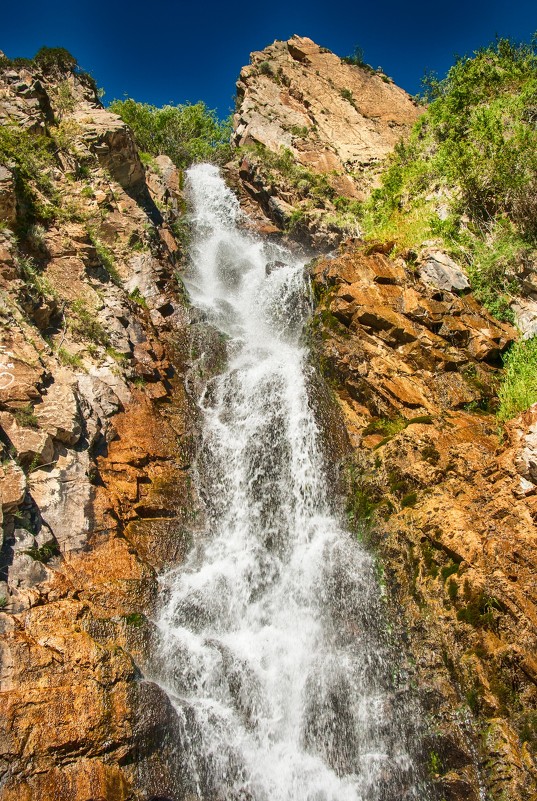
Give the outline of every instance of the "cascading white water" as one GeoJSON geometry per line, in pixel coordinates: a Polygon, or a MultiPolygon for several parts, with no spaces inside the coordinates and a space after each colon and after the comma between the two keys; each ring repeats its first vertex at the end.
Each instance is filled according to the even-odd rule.
{"type": "Polygon", "coordinates": [[[213,165],[198,165],[187,172],[194,233],[191,274],[188,283],[191,301],[228,340],[228,364],[223,374],[209,380],[200,400],[203,417],[203,442],[199,459],[207,510],[207,532],[181,567],[163,578],[166,601],[159,618],[158,680],[170,696],[181,720],[180,755],[183,793],[190,798],[265,801],[394,801],[417,797],[418,791],[396,694],[390,688],[391,667],[382,642],[382,610],[373,559],[341,526],[331,509],[318,440],[319,434],[308,396],[307,353],[299,338],[309,307],[303,262],[281,249],[238,229],[239,205],[213,165]]]}

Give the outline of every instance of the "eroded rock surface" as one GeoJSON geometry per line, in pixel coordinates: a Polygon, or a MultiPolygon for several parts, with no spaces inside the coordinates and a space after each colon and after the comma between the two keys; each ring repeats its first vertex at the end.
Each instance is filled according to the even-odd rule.
{"type": "Polygon", "coordinates": [[[237,109],[234,119],[234,141],[238,149],[238,163],[230,173],[248,211],[259,217],[261,211],[267,217],[259,219],[259,230],[272,234],[270,223],[319,249],[326,250],[341,239],[342,232],[356,229],[356,218],[345,213],[352,202],[365,197],[374,183],[380,162],[390,153],[421,113],[420,107],[382,72],[348,63],[306,38],[294,36],[286,42],[277,41],[262,51],[251,54],[251,64],[242,70],[237,85],[237,109]]]}
{"type": "Polygon", "coordinates": [[[178,170],[163,156],[152,173],[140,163],[131,132],[119,118],[103,109],[85,78],[68,72],[49,75],[24,67],[0,73],[0,122],[37,134],[57,136],[55,162],[43,168],[49,181],[46,197],[31,181],[22,195],[9,168],[0,167],[0,491],[3,534],[0,562],[0,798],[4,801],[133,801],[164,792],[178,798],[178,782],[170,752],[178,740],[176,715],[162,690],[142,678],[152,631],[147,616],[155,606],[158,570],[180,561],[195,527],[193,490],[189,475],[193,414],[184,386],[189,360],[189,311],[173,273],[180,267],[181,251],[169,227],[183,208],[178,170]],[[48,212],[36,221],[40,206],[27,207],[31,192],[48,212]],[[61,197],[61,209],[54,208],[55,197],[61,197]]]}
{"type": "Polygon", "coordinates": [[[537,661],[537,571],[535,407],[500,430],[493,410],[501,355],[517,333],[509,326],[494,320],[452,281],[434,281],[401,259],[394,261],[360,243],[346,247],[335,259],[318,259],[311,268],[318,306],[312,329],[325,374],[331,383],[345,422],[350,448],[345,476],[349,489],[348,515],[360,534],[378,551],[386,576],[394,619],[399,622],[410,657],[404,665],[413,675],[432,723],[425,759],[430,759],[440,798],[479,799],[482,786],[488,800],[532,798],[537,790],[537,661]]]}

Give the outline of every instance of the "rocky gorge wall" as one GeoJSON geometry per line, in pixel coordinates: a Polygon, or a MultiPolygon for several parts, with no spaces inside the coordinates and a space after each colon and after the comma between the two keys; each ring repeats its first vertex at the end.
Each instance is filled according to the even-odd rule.
{"type": "Polygon", "coordinates": [[[376,553],[383,569],[393,624],[406,655],[402,665],[413,678],[430,722],[425,756],[439,799],[517,799],[537,797],[536,529],[535,407],[501,427],[494,414],[504,352],[518,336],[517,329],[493,319],[474,297],[466,274],[433,240],[391,259],[394,242],[362,242],[345,212],[375,184],[379,162],[421,113],[418,107],[383,75],[365,66],[346,64],[309,40],[295,37],[253,54],[251,64],[240,75],[235,125],[239,156],[230,180],[242,185],[243,206],[251,213],[257,203],[260,230],[276,230],[317,250],[332,250],[327,258],[316,258],[310,267],[316,311],[308,334],[318,368],[324,374],[346,434],[347,445],[341,445],[337,423],[325,436],[334,437],[331,452],[346,486],[348,522],[376,553]]]}
{"type": "Polygon", "coordinates": [[[143,167],[130,132],[118,117],[103,109],[86,77],[60,70],[49,73],[27,66],[3,69],[0,79],[0,122],[12,136],[13,160],[0,166],[0,318],[2,374],[0,388],[0,490],[3,531],[0,585],[1,666],[0,799],[131,800],[166,792],[171,782],[165,748],[174,730],[174,713],[166,695],[154,684],[138,681],[149,650],[150,630],[148,618],[156,600],[158,571],[181,560],[195,526],[196,503],[190,475],[196,419],[184,383],[190,360],[190,317],[177,273],[183,253],[170,228],[183,206],[179,173],[166,156],[143,167]]]}
{"type": "MultiPolygon", "coordinates": [[[[180,735],[172,706],[157,685],[140,680],[151,651],[150,615],[156,601],[158,572],[180,561],[202,521],[192,479],[197,420],[189,389],[199,380],[198,371],[218,370],[219,346],[189,309],[178,279],[184,253],[173,226],[184,210],[180,174],[165,155],[142,164],[129,128],[102,107],[83,75],[24,67],[4,68],[0,75],[0,123],[16,123],[22,134],[13,144],[19,157],[0,166],[1,494],[4,535],[1,557],[0,800],[120,801],[177,795],[179,766],[169,757],[180,735]],[[24,130],[44,138],[30,158],[25,150],[24,130]],[[191,366],[201,351],[213,353],[213,362],[191,366]]],[[[425,756],[440,799],[536,799],[537,696],[535,567],[536,413],[532,408],[500,430],[493,412],[503,354],[518,332],[490,317],[473,297],[465,274],[433,241],[420,251],[390,258],[391,243],[361,243],[352,210],[375,182],[382,160],[422,111],[381,72],[346,63],[306,38],[294,37],[255,54],[240,75],[234,137],[237,157],[225,170],[255,228],[292,245],[331,253],[311,263],[315,313],[307,334],[335,414],[332,470],[347,487],[348,522],[379,556],[397,636],[406,646],[402,665],[415,682],[430,720],[425,756]]]]}

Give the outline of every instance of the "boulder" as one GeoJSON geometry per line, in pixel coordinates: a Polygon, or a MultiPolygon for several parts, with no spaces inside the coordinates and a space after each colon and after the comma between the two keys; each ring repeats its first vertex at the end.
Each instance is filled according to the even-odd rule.
{"type": "Polygon", "coordinates": [[[42,403],[35,406],[34,413],[38,420],[40,428],[49,433],[51,437],[69,446],[75,445],[81,437],[81,428],[76,397],[71,383],[73,374],[62,371],[56,375],[54,383],[48,388],[42,403]]]}
{"type": "Polygon", "coordinates": [[[63,450],[52,469],[39,469],[32,472],[29,478],[29,486],[32,497],[40,510],[42,519],[57,541],[62,552],[77,550],[83,548],[86,543],[91,519],[90,509],[92,493],[92,488],[88,476],[90,464],[88,452],[76,452],[63,450]]]}
{"type": "Polygon", "coordinates": [[[9,439],[16,452],[19,462],[26,464],[30,464],[34,462],[37,464],[45,464],[51,462],[54,454],[54,449],[51,436],[45,431],[19,426],[14,416],[7,412],[0,412],[0,425],[9,439]]]}
{"type": "Polygon", "coordinates": [[[422,256],[420,262],[419,274],[422,281],[427,285],[443,291],[456,292],[466,291],[470,289],[470,284],[466,276],[458,264],[445,253],[439,250],[427,250],[422,256]]]}
{"type": "Polygon", "coordinates": [[[0,465],[0,501],[3,513],[13,510],[21,504],[24,498],[26,491],[26,477],[22,469],[13,462],[4,465],[0,465]]]}

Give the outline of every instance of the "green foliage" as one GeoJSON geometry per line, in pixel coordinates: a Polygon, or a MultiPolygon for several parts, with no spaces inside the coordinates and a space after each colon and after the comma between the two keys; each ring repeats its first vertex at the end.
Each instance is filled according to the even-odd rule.
{"type": "Polygon", "coordinates": [[[408,141],[397,146],[381,179],[381,186],[374,191],[362,214],[362,225],[367,235],[385,239],[395,238],[401,248],[419,245],[430,236],[440,237],[454,256],[464,263],[477,296],[491,312],[502,319],[512,320],[509,302],[516,289],[516,270],[530,255],[537,241],[537,40],[529,44],[515,44],[506,39],[499,39],[493,44],[476,52],[472,57],[459,58],[443,81],[429,75],[425,82],[425,97],[431,104],[416,124],[408,141]],[[439,198],[445,210],[439,213],[439,198]]]}
{"type": "Polygon", "coordinates": [[[459,563],[453,563],[442,567],[440,573],[444,581],[452,575],[458,572],[459,567],[459,563]]]}
{"type": "Polygon", "coordinates": [[[110,338],[107,332],[100,322],[96,318],[95,313],[90,311],[82,300],[77,300],[70,306],[74,316],[70,321],[70,327],[72,331],[79,335],[82,339],[86,339],[103,346],[106,347],[110,344],[110,338]]]}
{"type": "Polygon", "coordinates": [[[147,621],[146,615],[139,613],[131,613],[125,617],[126,624],[135,627],[140,627],[144,625],[147,621]]]}
{"type": "Polygon", "coordinates": [[[439,754],[432,749],[429,754],[429,772],[431,776],[434,776],[442,773],[442,763],[441,758],[439,754]]]}
{"type": "Polygon", "coordinates": [[[392,437],[406,428],[408,422],[402,417],[398,417],[394,418],[378,418],[369,423],[364,429],[361,436],[367,436],[373,434],[381,434],[385,437],[392,437]]]}
{"type": "Polygon", "coordinates": [[[382,499],[379,488],[376,484],[373,476],[356,465],[350,463],[347,473],[348,490],[347,515],[350,527],[362,536],[371,530],[375,513],[382,499]]]}
{"type": "Polygon", "coordinates": [[[346,88],[344,88],[340,90],[340,94],[342,98],[346,100],[354,107],[355,107],[355,101],[353,96],[352,91],[346,88]]]}
{"type": "Polygon", "coordinates": [[[35,298],[44,297],[54,298],[57,294],[46,278],[39,271],[33,259],[30,257],[19,256],[18,260],[18,264],[20,271],[30,295],[35,298]]]}
{"type": "Polygon", "coordinates": [[[34,413],[32,405],[28,404],[27,406],[14,410],[14,416],[16,421],[19,426],[23,427],[38,428],[38,419],[34,413]]]}
{"type": "Polygon", "coordinates": [[[341,60],[349,64],[362,68],[371,73],[373,73],[376,71],[369,64],[365,62],[365,55],[364,50],[360,45],[356,45],[353,51],[350,55],[344,56],[341,60]]]}
{"type": "Polygon", "coordinates": [[[100,239],[97,232],[93,227],[89,226],[87,229],[88,236],[95,249],[97,257],[102,267],[105,269],[113,283],[120,286],[122,282],[115,263],[115,259],[113,254],[105,244],[100,239]]]}
{"type": "Polygon", "coordinates": [[[309,130],[308,126],[292,125],[289,130],[293,135],[301,138],[305,138],[308,136],[309,130]]]}
{"type": "Polygon", "coordinates": [[[36,561],[46,563],[56,556],[60,555],[60,550],[58,544],[55,540],[49,540],[41,546],[33,546],[24,552],[36,561]]]}
{"type": "Polygon", "coordinates": [[[48,47],[42,47],[35,55],[33,61],[44,73],[48,74],[56,72],[72,72],[77,66],[77,61],[65,48],[57,47],[52,48],[48,47]]]}
{"type": "Polygon", "coordinates": [[[537,402],[537,336],[525,341],[520,341],[514,344],[504,358],[505,371],[503,381],[498,392],[500,403],[498,414],[500,420],[505,421],[528,409],[533,403],[537,402]]]}
{"type": "Polygon", "coordinates": [[[495,612],[503,611],[499,601],[493,597],[488,595],[483,592],[479,592],[476,596],[470,599],[468,604],[457,611],[457,619],[467,623],[475,627],[493,627],[495,620],[495,612]]]}
{"type": "Polygon", "coordinates": [[[360,45],[356,45],[353,51],[350,55],[342,57],[341,61],[357,66],[365,66],[364,50],[360,45]]]}
{"type": "Polygon", "coordinates": [[[129,298],[135,302],[139,307],[146,309],[148,308],[147,302],[141,293],[139,288],[137,287],[129,294],[129,298]]]}
{"type": "Polygon", "coordinates": [[[418,497],[415,491],[407,494],[402,498],[401,503],[401,508],[413,507],[417,503],[418,497]]]}
{"type": "Polygon", "coordinates": [[[110,103],[110,110],[119,115],[132,129],[138,146],[142,151],[153,156],[167,154],[178,168],[187,168],[190,164],[202,161],[213,161],[222,163],[230,159],[230,150],[231,120],[220,121],[215,111],[209,109],[202,101],[195,104],[167,105],[160,108],[128,98],[122,101],[117,100],[110,103]]]}
{"type": "Polygon", "coordinates": [[[78,368],[83,368],[83,363],[82,359],[78,354],[74,354],[68,351],[64,348],[60,347],[57,353],[59,359],[61,363],[67,366],[78,368]]]}
{"type": "Polygon", "coordinates": [[[273,72],[270,64],[268,61],[264,61],[259,64],[259,73],[268,76],[272,76],[273,72]]]}
{"type": "Polygon", "coordinates": [[[60,202],[50,177],[50,170],[55,164],[52,148],[52,140],[42,135],[33,133],[12,124],[3,124],[0,128],[0,163],[7,165],[13,170],[17,197],[23,223],[27,226],[36,219],[47,222],[55,218],[60,202]]]}
{"type": "Polygon", "coordinates": [[[8,603],[8,598],[7,600],[6,596],[0,596],[0,610],[5,609],[8,603]]]}
{"type": "Polygon", "coordinates": [[[523,713],[520,725],[520,738],[522,742],[528,742],[534,750],[537,746],[537,712],[529,710],[523,713]]]}

